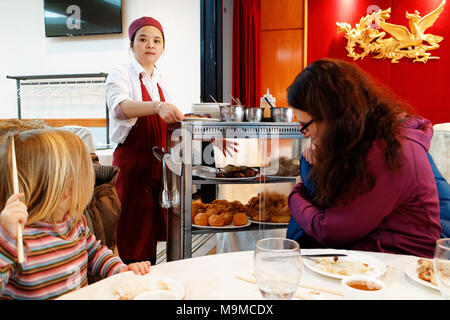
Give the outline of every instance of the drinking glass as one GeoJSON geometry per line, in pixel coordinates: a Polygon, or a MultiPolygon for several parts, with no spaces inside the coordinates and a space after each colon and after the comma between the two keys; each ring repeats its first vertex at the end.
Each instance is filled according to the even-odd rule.
{"type": "Polygon", "coordinates": [[[450,299],[450,238],[443,238],[438,240],[437,239],[433,263],[434,267],[434,271],[437,283],[441,293],[444,299],[450,299]]]}
{"type": "Polygon", "coordinates": [[[277,300],[288,300],[292,298],[297,289],[302,270],[302,264],[299,244],[295,241],[284,238],[267,238],[257,241],[254,253],[254,268],[257,284],[263,298],[277,300]]]}

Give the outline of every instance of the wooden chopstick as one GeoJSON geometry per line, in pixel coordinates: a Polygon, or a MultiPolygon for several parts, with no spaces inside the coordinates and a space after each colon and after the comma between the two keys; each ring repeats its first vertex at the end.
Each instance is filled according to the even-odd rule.
{"type": "MultiPolygon", "coordinates": [[[[304,283],[299,283],[299,287],[316,291],[320,291],[335,295],[343,296],[343,294],[341,290],[330,289],[322,287],[304,283]]],[[[252,277],[254,277],[254,274],[252,274],[252,277]]],[[[244,280],[243,278],[242,280],[244,280]]]]}
{"type": "MultiPolygon", "coordinates": [[[[254,284],[256,284],[256,282],[254,278],[252,277],[247,277],[240,275],[236,275],[235,277],[240,280],[241,280],[254,284]]],[[[304,300],[312,300],[312,298],[308,296],[301,294],[297,292],[293,295],[297,298],[304,300]]]]}
{"type": "Polygon", "coordinates": [[[343,296],[343,295],[342,291],[325,288],[313,285],[303,283],[299,283],[299,287],[301,287],[317,291],[320,291],[328,293],[335,295],[343,296]]]}
{"type": "MultiPolygon", "coordinates": [[[[14,137],[11,137],[12,143],[12,161],[13,183],[13,193],[15,194],[19,193],[19,189],[18,178],[17,170],[16,155],[15,150],[14,137]]],[[[23,246],[23,236],[22,227],[21,223],[17,223],[17,233],[16,237],[17,247],[18,261],[21,265],[24,261],[23,246]]]]}

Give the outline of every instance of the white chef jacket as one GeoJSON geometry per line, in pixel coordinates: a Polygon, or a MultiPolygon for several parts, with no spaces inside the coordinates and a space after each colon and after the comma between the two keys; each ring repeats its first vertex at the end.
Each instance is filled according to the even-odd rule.
{"type": "Polygon", "coordinates": [[[116,115],[115,109],[120,103],[126,99],[137,101],[142,101],[141,84],[138,76],[143,73],[143,82],[153,102],[154,101],[160,101],[160,97],[157,85],[158,83],[165,97],[165,101],[174,104],[171,100],[170,96],[166,89],[166,85],[159,70],[155,67],[152,76],[149,75],[133,56],[128,64],[124,64],[114,67],[108,75],[106,81],[106,102],[109,110],[110,122],[110,140],[115,143],[123,143],[137,120],[137,118],[123,119],[119,119],[116,115]]]}

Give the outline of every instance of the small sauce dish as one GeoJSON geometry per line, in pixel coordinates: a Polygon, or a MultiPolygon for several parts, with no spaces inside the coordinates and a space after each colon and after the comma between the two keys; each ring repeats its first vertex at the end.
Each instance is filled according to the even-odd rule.
{"type": "Polygon", "coordinates": [[[342,279],[342,285],[343,295],[345,299],[354,300],[376,300],[383,299],[385,286],[383,282],[377,278],[365,276],[349,276],[342,279]]]}

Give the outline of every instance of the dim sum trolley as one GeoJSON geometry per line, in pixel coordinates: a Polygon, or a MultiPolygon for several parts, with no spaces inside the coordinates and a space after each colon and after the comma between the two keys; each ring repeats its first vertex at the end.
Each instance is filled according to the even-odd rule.
{"type": "MultiPolygon", "coordinates": [[[[295,183],[296,177],[271,177],[270,170],[275,169],[270,167],[260,167],[260,177],[253,179],[242,179],[238,181],[223,179],[219,180],[200,178],[195,174],[197,166],[204,167],[205,155],[214,157],[214,152],[220,152],[216,147],[212,147],[211,141],[217,139],[226,139],[230,141],[243,141],[233,139],[252,139],[257,143],[262,162],[267,162],[268,155],[273,153],[282,145],[291,144],[287,147],[292,149],[292,157],[299,158],[302,143],[306,141],[299,129],[300,125],[296,122],[283,123],[277,122],[240,122],[185,121],[168,125],[167,150],[161,150],[157,147],[153,147],[153,153],[163,163],[162,188],[160,196],[161,206],[167,209],[167,238],[166,249],[167,261],[173,261],[192,257],[192,234],[203,233],[232,232],[239,232],[258,229],[258,225],[251,224],[247,227],[230,230],[210,229],[199,229],[192,226],[192,212],[193,190],[198,189],[203,185],[238,184],[261,184],[287,182],[295,183]],[[209,148],[202,148],[202,142],[208,142],[209,148]]],[[[266,228],[281,228],[275,225],[266,228]]]]}

